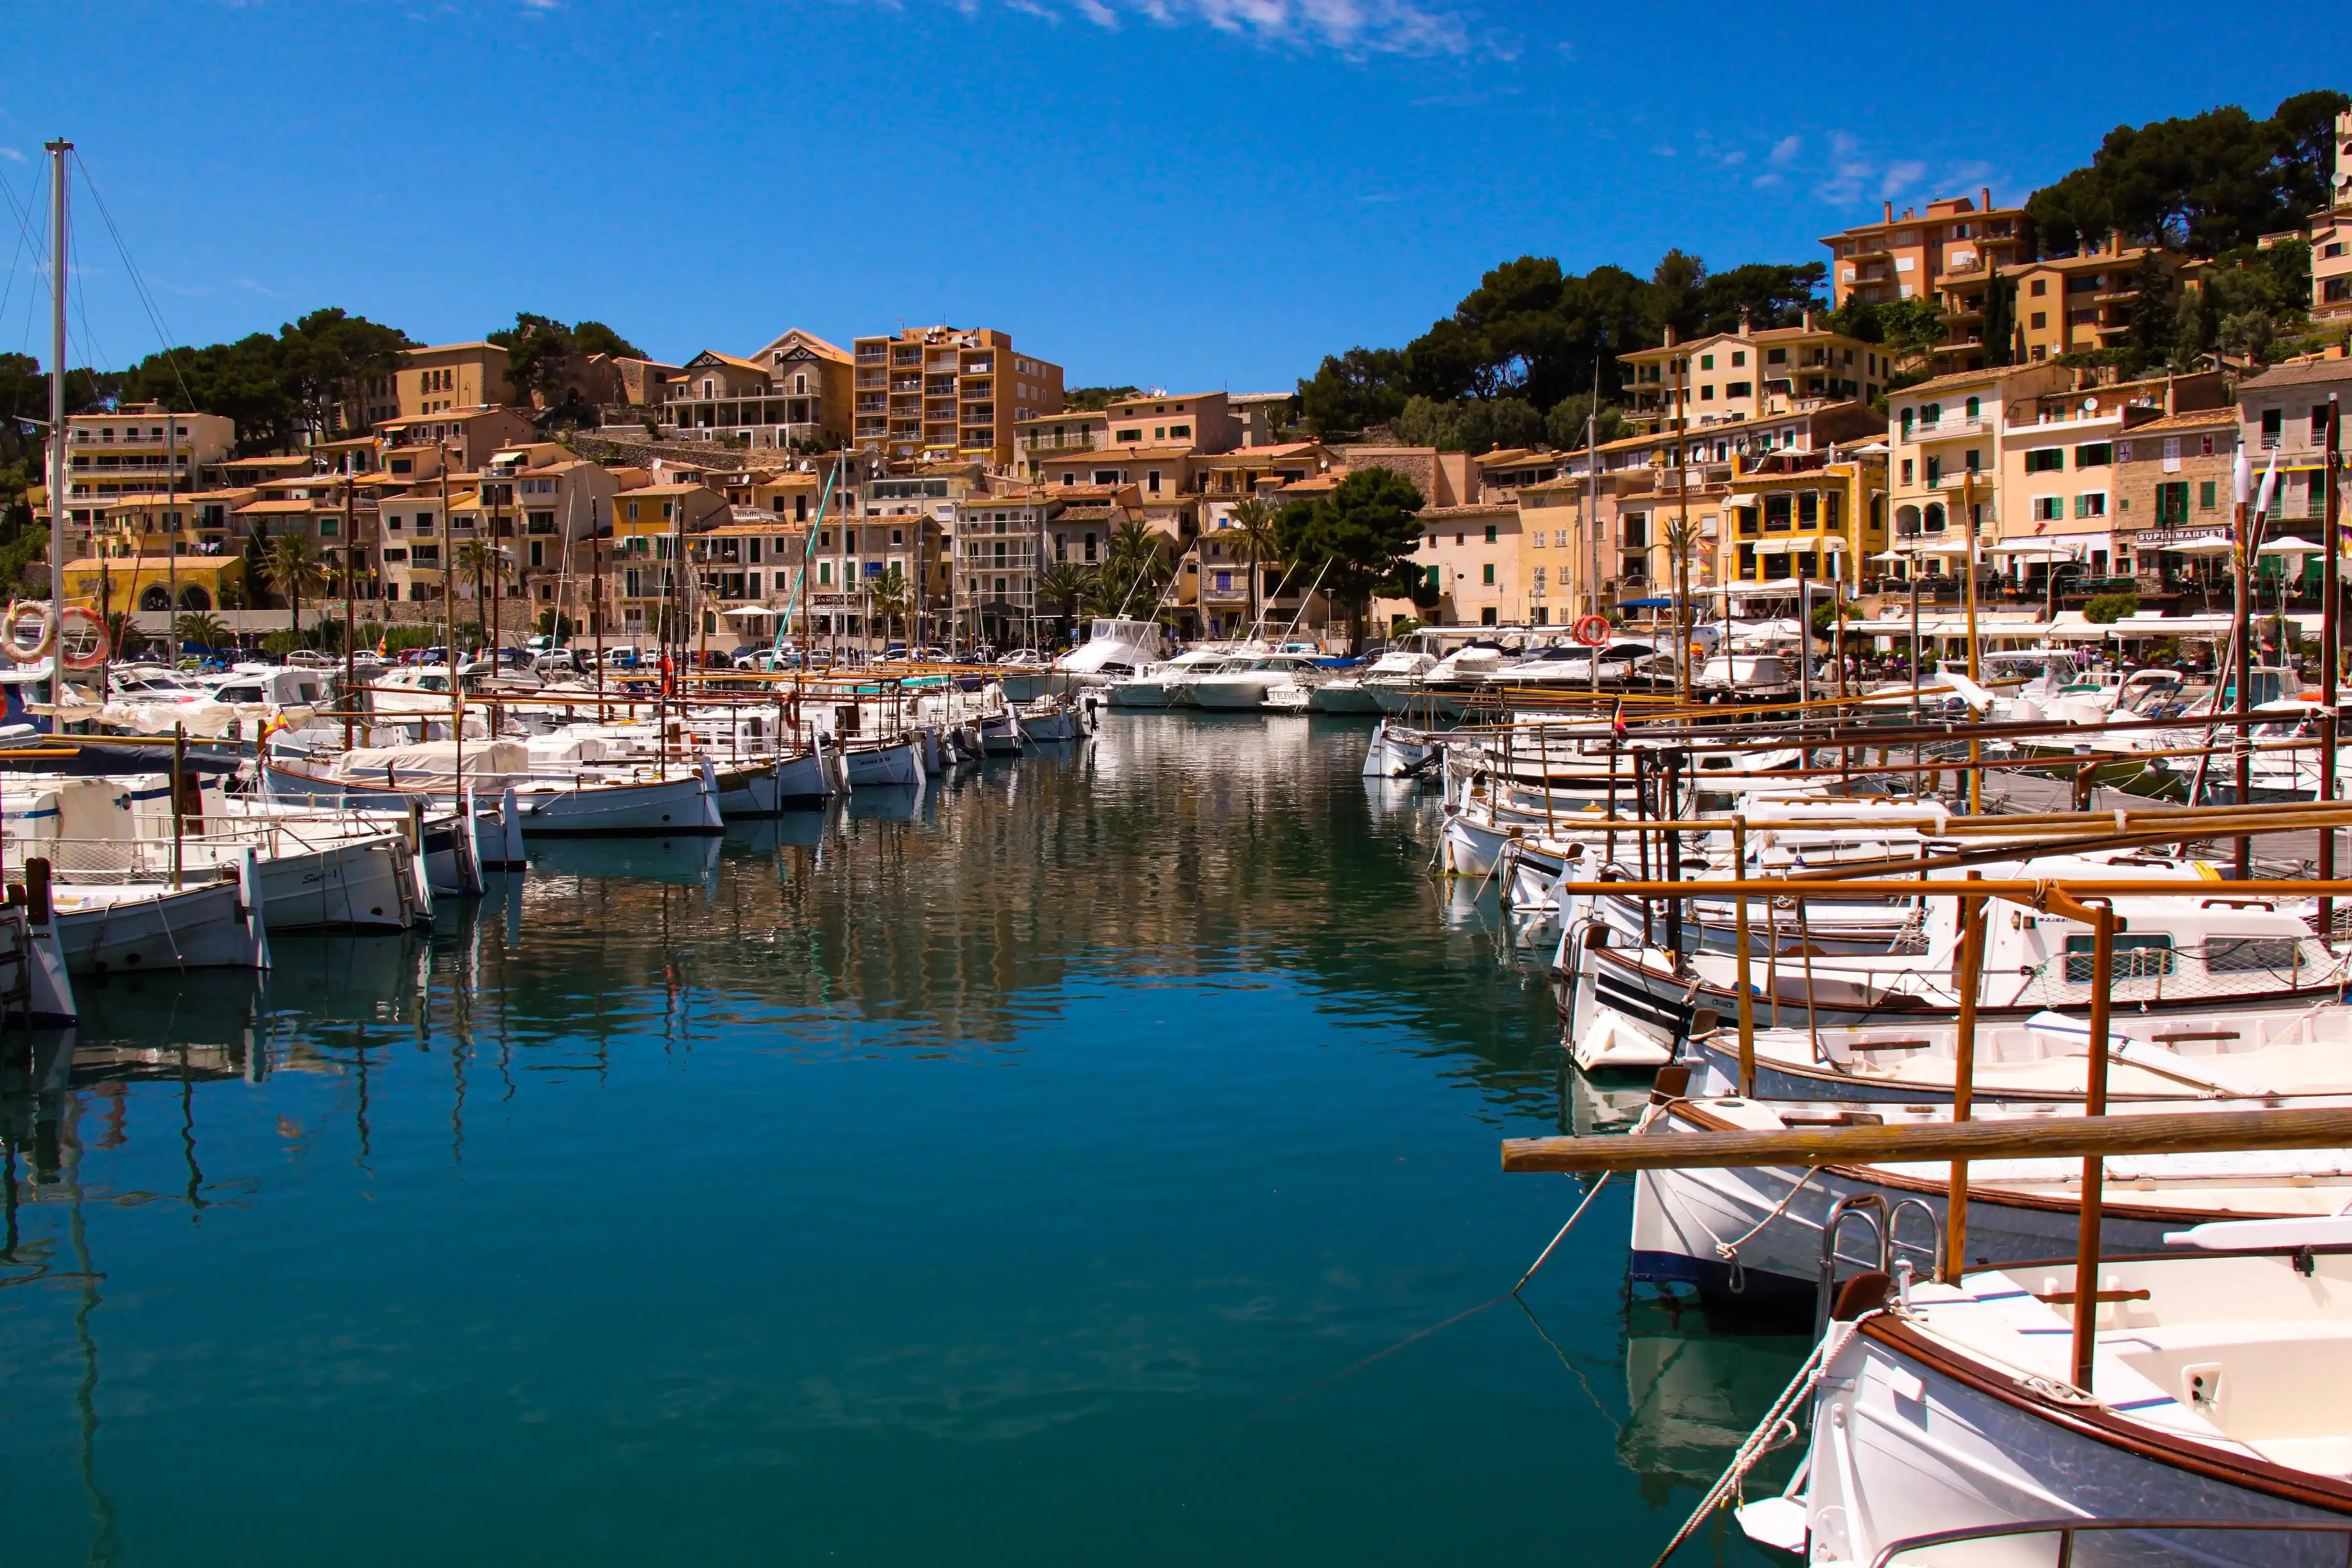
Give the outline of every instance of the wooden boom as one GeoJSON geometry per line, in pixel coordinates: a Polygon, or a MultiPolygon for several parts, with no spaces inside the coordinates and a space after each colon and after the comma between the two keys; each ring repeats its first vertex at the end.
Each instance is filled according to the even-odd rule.
{"type": "Polygon", "coordinates": [[[2087,1157],[2170,1152],[2202,1152],[2352,1147],[2352,1107],[2125,1115],[2035,1117],[1961,1122],[1788,1130],[1747,1130],[1634,1136],[1505,1140],[1501,1161],[1505,1172],[1586,1173],[1645,1170],[1776,1166],[1807,1168],[1888,1162],[2087,1157]]]}

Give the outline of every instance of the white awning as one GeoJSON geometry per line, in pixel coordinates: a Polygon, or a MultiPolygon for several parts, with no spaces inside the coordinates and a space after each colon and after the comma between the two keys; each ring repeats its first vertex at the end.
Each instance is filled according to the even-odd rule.
{"type": "Polygon", "coordinates": [[[740,618],[771,618],[783,612],[758,605],[740,605],[719,612],[721,617],[740,618]]]}
{"type": "Polygon", "coordinates": [[[2158,552],[2200,555],[2230,553],[2235,550],[2234,542],[2225,539],[2203,539],[2189,541],[2177,544],[2157,546],[2158,552]]]}
{"type": "Polygon", "coordinates": [[[2323,553],[2322,546],[2315,542],[2291,535],[2284,538],[2264,543],[2259,547],[2257,553],[2287,556],[2301,556],[2323,553]]]}
{"type": "Polygon", "coordinates": [[[2014,544],[1999,544],[1990,547],[1985,552],[1990,555],[2009,557],[2021,560],[2069,561],[2080,560],[2074,551],[2039,541],[2014,544]]]}

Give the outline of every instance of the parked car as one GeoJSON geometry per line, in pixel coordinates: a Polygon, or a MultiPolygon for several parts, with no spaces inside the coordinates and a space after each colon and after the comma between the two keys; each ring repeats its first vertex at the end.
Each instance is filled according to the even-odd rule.
{"type": "Polygon", "coordinates": [[[634,668],[643,661],[640,650],[633,645],[617,645],[604,649],[604,663],[606,668],[634,668]]]}

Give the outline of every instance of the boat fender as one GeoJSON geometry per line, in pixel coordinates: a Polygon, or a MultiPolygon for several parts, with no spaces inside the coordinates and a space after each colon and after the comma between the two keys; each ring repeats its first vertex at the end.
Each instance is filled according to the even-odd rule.
{"type": "Polygon", "coordinates": [[[1606,926],[1596,921],[1585,930],[1585,943],[1589,948],[1601,949],[1608,946],[1610,931],[1606,926]]]}
{"type": "Polygon", "coordinates": [[[47,655],[55,638],[57,627],[56,617],[47,605],[39,601],[14,600],[6,608],[4,632],[0,632],[0,651],[16,663],[34,663],[47,655]],[[37,635],[29,643],[23,638],[20,628],[27,615],[37,617],[37,635]]]}

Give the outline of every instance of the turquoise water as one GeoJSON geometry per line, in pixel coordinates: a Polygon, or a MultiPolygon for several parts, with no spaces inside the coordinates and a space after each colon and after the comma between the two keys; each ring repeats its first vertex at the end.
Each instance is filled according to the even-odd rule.
{"type": "MultiPolygon", "coordinates": [[[[917,803],[877,798],[701,843],[557,846],[480,908],[427,939],[280,939],[266,986],[223,975],[110,986],[70,1058],[16,1065],[6,1093],[8,1248],[0,1273],[0,1446],[16,1561],[221,1563],[752,1560],[817,1563],[1431,1563],[1517,1553],[1647,1563],[1798,1359],[1793,1340],[1728,1337],[1622,1293],[1626,1198],[1607,1192],[1525,1295],[1393,1347],[1507,1290],[1575,1205],[1572,1183],[1498,1173],[1496,1141],[1566,1125],[1552,995],[1539,968],[1503,940],[1496,910],[1427,879],[1434,797],[1356,777],[1365,731],[1340,722],[1116,716],[1091,745],[973,773],[917,803]]],[[[1677,1561],[1759,1561],[1717,1531],[1677,1561]]]]}

